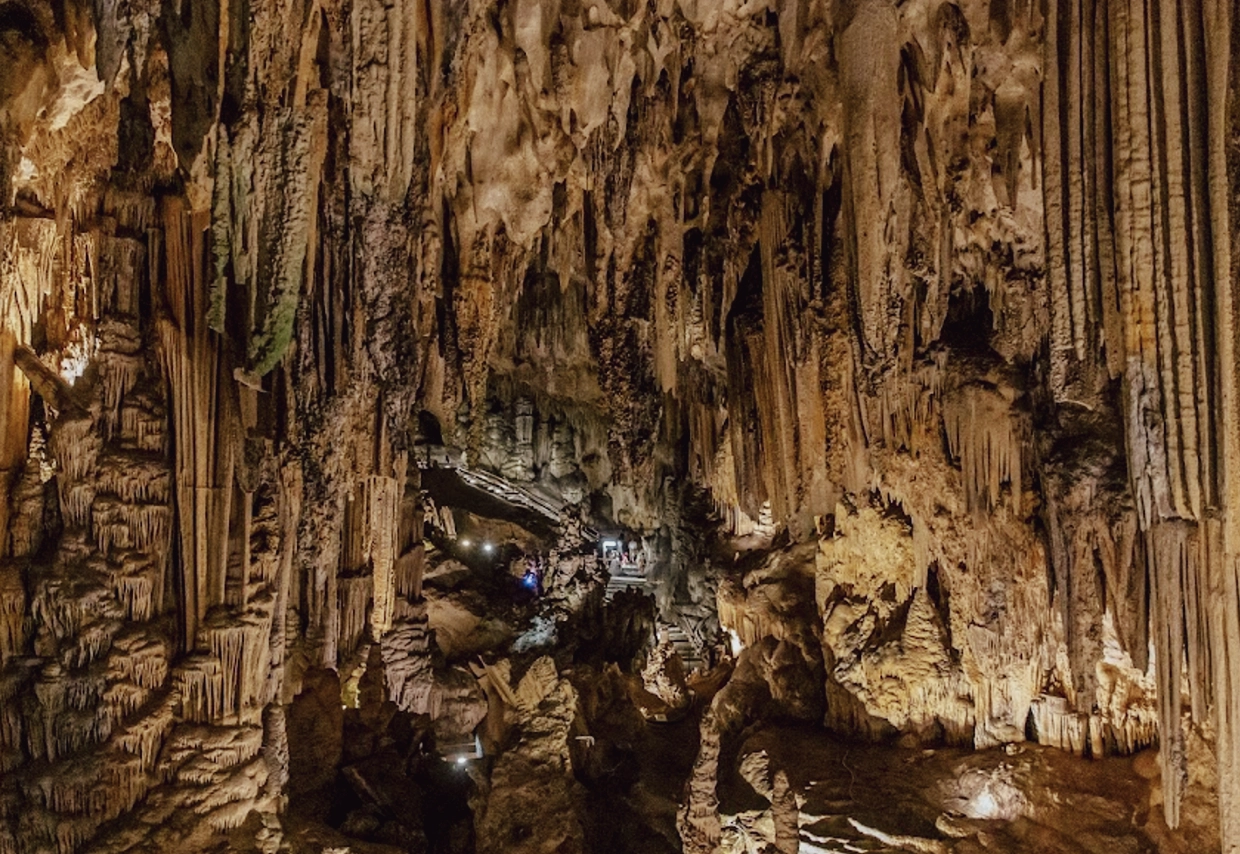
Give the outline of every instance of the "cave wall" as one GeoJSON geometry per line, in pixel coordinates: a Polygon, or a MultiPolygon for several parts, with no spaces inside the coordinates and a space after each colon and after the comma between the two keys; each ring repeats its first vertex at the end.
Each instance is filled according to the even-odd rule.
{"type": "Polygon", "coordinates": [[[685,509],[703,498],[733,534],[817,541],[815,588],[834,725],[867,730],[866,657],[831,633],[870,614],[879,630],[940,635],[939,701],[917,699],[919,717],[981,746],[1022,739],[1032,712],[1039,738],[1078,750],[1129,750],[1160,737],[1168,821],[1187,777],[1182,714],[1211,735],[1218,762],[1224,850],[1240,849],[1240,420],[1236,411],[1236,198],[1240,197],[1238,17],[1227,0],[417,0],[187,3],[10,0],[0,5],[0,851],[123,847],[240,826],[252,809],[273,817],[284,781],[283,709],[310,667],[355,668],[368,640],[419,634],[418,422],[431,418],[472,465],[590,501],[604,521],[662,536],[672,584],[701,583],[685,509]],[[873,549],[899,557],[876,568],[873,549]]]}

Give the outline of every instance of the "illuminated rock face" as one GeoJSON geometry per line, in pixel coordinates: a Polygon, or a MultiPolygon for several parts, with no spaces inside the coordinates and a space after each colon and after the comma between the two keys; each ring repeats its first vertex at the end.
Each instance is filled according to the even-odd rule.
{"type": "MultiPolygon", "coordinates": [[[[1240,322],[1240,18],[1230,0],[1109,0],[1091,5],[925,0],[447,0],[185,3],[6,0],[0,14],[0,852],[190,848],[241,827],[257,848],[276,848],[290,765],[284,713],[309,674],[333,668],[347,687],[373,658],[398,709],[475,724],[485,702],[463,667],[435,664],[422,588],[425,554],[418,460],[441,453],[539,510],[583,500],[596,527],[633,530],[665,618],[707,644],[719,619],[744,645],[736,683],[706,720],[685,833],[705,846],[721,832],[709,790],[720,741],[760,695],[847,731],[987,746],[1035,737],[1077,753],[1127,753],[1160,741],[1162,808],[1173,827],[1190,786],[1216,779],[1223,851],[1240,852],[1240,407],[1236,331],[1240,322]],[[772,553],[732,567],[710,540],[772,553]]],[[[578,843],[580,802],[558,765],[553,779],[570,813],[558,838],[578,843]]],[[[501,792],[483,825],[488,846],[509,823],[501,792]]]]}

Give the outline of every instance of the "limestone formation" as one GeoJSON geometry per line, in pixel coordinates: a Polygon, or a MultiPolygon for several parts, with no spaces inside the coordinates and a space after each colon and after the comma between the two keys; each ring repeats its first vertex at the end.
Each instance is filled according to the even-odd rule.
{"type": "MultiPolygon", "coordinates": [[[[638,804],[616,851],[794,850],[809,832],[797,770],[744,749],[743,738],[788,718],[840,737],[981,750],[1039,744],[1112,764],[1139,805],[1139,838],[1093,822],[1094,841],[1240,853],[1240,19],[1234,0],[314,0],[0,0],[0,853],[223,849],[585,850],[599,844],[598,801],[638,804]],[[636,723],[633,738],[610,738],[582,696],[650,708],[639,682],[648,663],[648,684],[685,720],[636,723]],[[699,751],[693,764],[674,750],[679,804],[651,794],[651,744],[699,751]],[[732,773],[743,765],[749,801],[728,813],[732,773]],[[618,758],[612,767],[582,751],[596,737],[618,758]],[[529,796],[549,804],[542,827],[522,812],[529,796]],[[401,798],[444,808],[394,815],[401,798]],[[722,636],[736,661],[713,669],[722,636]],[[316,810],[337,795],[350,809],[316,810]]],[[[1057,851],[1043,777],[1017,775],[1003,828],[931,820],[899,828],[848,815],[877,844],[966,852],[1003,844],[1057,851]]]]}

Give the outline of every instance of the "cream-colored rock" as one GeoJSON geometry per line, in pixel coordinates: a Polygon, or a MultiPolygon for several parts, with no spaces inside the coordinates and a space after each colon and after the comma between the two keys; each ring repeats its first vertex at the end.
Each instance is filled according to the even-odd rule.
{"type": "MultiPolygon", "coordinates": [[[[470,720],[468,676],[431,665],[420,585],[422,527],[413,423],[426,412],[463,461],[598,514],[575,528],[627,527],[651,540],[662,615],[712,635],[712,579],[728,570],[698,534],[711,509],[739,549],[831,539],[819,597],[771,578],[721,602],[747,649],[727,711],[750,714],[749,692],[803,711],[814,705],[803,678],[825,656],[837,721],[945,731],[983,746],[1023,740],[1031,713],[1040,738],[1081,751],[1134,750],[1158,735],[1166,822],[1176,824],[1193,779],[1190,740],[1204,733],[1217,760],[1224,848],[1240,847],[1240,629],[1234,563],[1240,552],[1240,442],[1235,344],[1235,11],[1230,0],[1079,4],[762,0],[355,2],[231,4],[12,0],[0,13],[0,641],[2,845],[74,851],[104,826],[90,810],[45,815],[30,774],[57,780],[123,732],[144,750],[183,727],[263,727],[312,667],[357,672],[369,643],[381,646],[391,696],[405,708],[430,708],[437,679],[470,720]],[[121,672],[135,628],[167,652],[121,672]],[[906,516],[907,538],[868,513],[906,516]],[[821,614],[789,619],[816,598],[821,614]],[[1121,659],[1108,653],[1107,613],[1121,659]]],[[[271,829],[277,797],[252,767],[151,836],[167,848],[207,846],[213,828],[271,829]]],[[[563,545],[550,580],[559,616],[595,608],[598,565],[563,545]]],[[[155,781],[139,808],[167,817],[187,802],[176,783],[155,781]]],[[[542,625],[521,649],[572,640],[542,625]]],[[[126,776],[105,815],[143,789],[126,776]]]]}

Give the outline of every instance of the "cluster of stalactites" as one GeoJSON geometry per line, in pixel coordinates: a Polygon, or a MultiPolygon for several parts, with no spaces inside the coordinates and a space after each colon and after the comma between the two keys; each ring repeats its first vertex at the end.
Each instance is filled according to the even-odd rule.
{"type": "Polygon", "coordinates": [[[62,535],[51,560],[36,560],[30,548],[39,538],[20,537],[20,564],[6,563],[0,574],[0,658],[6,666],[0,683],[0,764],[11,787],[0,793],[0,809],[10,821],[0,824],[0,846],[20,852],[38,844],[69,854],[94,837],[100,826],[134,809],[158,781],[157,762],[174,722],[169,643],[152,622],[163,612],[171,528],[169,474],[163,455],[163,412],[159,391],[145,360],[136,355],[141,342],[132,289],[106,287],[119,275],[112,262],[121,255],[142,260],[145,243],[88,233],[74,242],[98,261],[95,279],[71,279],[86,291],[94,311],[88,359],[98,368],[91,383],[59,384],[46,367],[28,363],[25,369],[56,396],[48,401],[59,409],[48,443],[29,459],[26,466],[46,467],[14,521],[45,527],[44,499],[58,500],[62,535]],[[44,492],[42,482],[56,476],[56,492],[44,492]]]}
{"type": "Polygon", "coordinates": [[[1161,2],[1153,16],[1144,4],[1120,0],[1102,6],[1102,20],[1079,9],[1048,6],[1047,50],[1062,61],[1047,63],[1044,120],[1048,271],[1052,313],[1050,383],[1057,400],[1090,400],[1107,377],[1121,377],[1129,472],[1150,578],[1150,632],[1154,652],[1166,819],[1175,827],[1186,776],[1180,675],[1187,666],[1190,705],[1197,724],[1211,720],[1216,736],[1224,851],[1240,850],[1240,791],[1233,782],[1240,770],[1240,713],[1230,665],[1240,654],[1235,554],[1240,553],[1240,479],[1234,469],[1240,442],[1234,429],[1236,393],[1231,203],[1235,188],[1228,186],[1228,123],[1234,109],[1234,4],[1223,0],[1161,2]]]}
{"type": "Polygon", "coordinates": [[[1009,485],[1013,513],[1020,514],[1022,499],[1022,451],[1026,440],[1014,423],[1011,401],[997,391],[975,386],[967,386],[943,403],[943,418],[950,454],[960,462],[967,508],[972,512],[988,513],[1000,504],[1004,483],[1009,485]]]}

